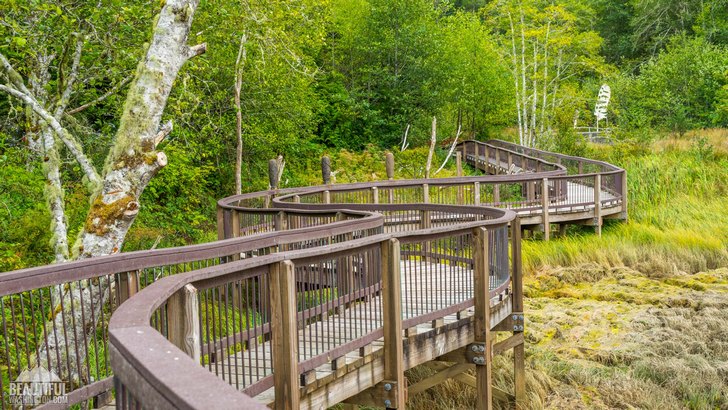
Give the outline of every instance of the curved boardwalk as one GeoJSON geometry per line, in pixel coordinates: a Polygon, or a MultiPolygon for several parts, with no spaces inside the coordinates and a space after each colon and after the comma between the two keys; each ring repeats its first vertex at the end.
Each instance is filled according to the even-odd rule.
{"type": "Polygon", "coordinates": [[[70,404],[91,400],[101,406],[114,388],[117,408],[265,408],[323,408],[342,402],[379,407],[404,408],[409,397],[450,378],[477,388],[481,408],[489,408],[493,397],[518,403],[525,395],[520,239],[523,231],[541,231],[548,240],[553,224],[591,224],[599,234],[603,218],[626,218],[626,173],[611,164],[525,148],[501,141],[466,141],[458,147],[466,163],[486,172],[486,176],[420,180],[395,180],[266,191],[222,199],[218,208],[219,241],[202,245],[124,254],[0,274],[0,298],[4,307],[2,321],[2,405],[9,407],[8,380],[15,380],[22,371],[45,363],[66,382],[70,404]],[[491,387],[491,357],[512,350],[515,392],[502,392],[491,387]],[[438,372],[433,377],[409,386],[403,371],[424,365],[438,372]],[[60,284],[62,289],[74,286],[86,291],[76,305],[55,293],[60,284]],[[70,350],[41,362],[45,348],[63,339],[70,350]],[[47,320],[53,308],[65,302],[71,317],[47,320]],[[92,329],[78,330],[73,317],[93,317],[92,329]]]}

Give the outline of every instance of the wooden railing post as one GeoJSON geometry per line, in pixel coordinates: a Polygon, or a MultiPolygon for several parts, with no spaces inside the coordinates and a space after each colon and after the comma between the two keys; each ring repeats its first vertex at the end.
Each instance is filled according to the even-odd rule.
{"type": "Polygon", "coordinates": [[[400,245],[398,240],[393,238],[382,242],[381,249],[382,296],[384,347],[384,380],[382,384],[383,389],[381,405],[387,408],[400,409],[405,409],[407,383],[404,376],[404,355],[402,331],[401,282],[400,245]]]}
{"type": "Polygon", "coordinates": [[[322,192],[322,202],[325,204],[330,204],[330,191],[328,190],[326,190],[322,192]]]}
{"type": "Polygon", "coordinates": [[[379,194],[378,189],[377,187],[373,187],[371,188],[372,198],[372,203],[375,204],[379,204],[379,194]]]}
{"type": "MultiPolygon", "coordinates": [[[[420,229],[427,229],[431,228],[431,212],[427,210],[420,210],[420,229]]],[[[429,241],[425,241],[422,245],[423,259],[425,261],[430,261],[431,246],[429,241]]],[[[429,193],[429,184],[423,184],[423,202],[427,204],[430,202],[429,193]]]]}
{"type": "Polygon", "coordinates": [[[495,161],[496,165],[495,172],[496,175],[499,174],[499,169],[501,168],[500,155],[500,149],[496,148],[495,151],[495,161]]]}
{"type": "Polygon", "coordinates": [[[529,203],[535,201],[536,184],[536,180],[531,181],[525,182],[526,186],[527,194],[527,200],[529,203]]]}
{"type": "Polygon", "coordinates": [[[218,204],[217,209],[217,232],[218,240],[227,239],[225,238],[224,225],[224,209],[220,206],[218,204]]]}
{"type": "Polygon", "coordinates": [[[497,207],[498,202],[499,204],[500,202],[500,192],[499,184],[495,183],[497,184],[494,184],[493,192],[494,194],[494,202],[497,207]]]}
{"type": "Polygon", "coordinates": [[[602,220],[601,211],[601,175],[596,173],[594,183],[594,215],[595,233],[601,237],[602,220]]]}
{"type": "Polygon", "coordinates": [[[475,330],[474,341],[472,348],[483,355],[474,358],[476,366],[476,377],[478,409],[492,409],[492,368],[490,314],[489,269],[489,249],[488,232],[484,227],[475,228],[473,233],[474,259],[473,281],[474,285],[474,310],[475,330]]]}
{"type": "Polygon", "coordinates": [[[622,218],[626,221],[628,218],[628,197],[627,176],[627,172],[628,171],[624,170],[621,175],[622,197],[622,214],[623,212],[622,218]]]}
{"type": "Polygon", "coordinates": [[[288,226],[287,215],[285,211],[279,211],[274,217],[274,226],[276,231],[280,231],[287,230],[288,226]]]}
{"type": "Polygon", "coordinates": [[[549,197],[548,182],[548,178],[543,178],[542,183],[542,218],[543,226],[544,240],[548,241],[550,238],[550,233],[549,210],[549,197]]]}
{"type": "Polygon", "coordinates": [[[484,166],[483,164],[484,169],[483,170],[487,173],[488,173],[489,163],[490,165],[489,158],[489,147],[486,143],[486,145],[484,145],[484,166]]]}
{"type": "Polygon", "coordinates": [[[232,210],[231,221],[232,227],[232,231],[231,233],[233,238],[236,238],[241,236],[240,220],[240,215],[238,211],[236,210],[232,210]]]}
{"type": "Polygon", "coordinates": [[[168,337],[169,341],[183,351],[199,364],[201,359],[200,328],[199,312],[198,305],[197,290],[192,284],[188,284],[171,296],[167,302],[167,315],[168,337]]]}
{"type": "MultiPolygon", "coordinates": [[[[288,228],[291,229],[297,229],[301,227],[300,220],[300,216],[289,213],[288,216],[289,224],[288,228]]],[[[299,195],[294,195],[292,199],[294,204],[295,203],[300,203],[301,200],[299,195]]]]}
{"type": "Polygon", "coordinates": [[[120,303],[126,300],[138,292],[139,288],[139,271],[132,271],[134,272],[120,273],[119,276],[119,291],[120,303]]]}
{"type": "Polygon", "coordinates": [[[270,279],[269,297],[271,302],[271,320],[273,371],[275,395],[274,408],[280,410],[293,410],[299,408],[299,388],[300,380],[298,368],[298,338],[294,265],[291,261],[283,261],[270,265],[269,271],[270,279]]]}
{"type": "MultiPolygon", "coordinates": [[[[240,219],[237,210],[231,209],[225,209],[222,213],[222,227],[221,231],[223,239],[228,239],[232,238],[239,237],[241,233],[240,224],[240,219]]],[[[239,254],[236,254],[231,257],[225,259],[227,262],[235,260],[239,260],[239,254]]]]}
{"type": "MultiPolygon", "coordinates": [[[[511,224],[511,232],[512,272],[511,276],[512,284],[512,313],[514,326],[513,331],[514,335],[524,332],[523,323],[523,296],[522,273],[521,244],[521,229],[520,220],[517,215],[511,224]]],[[[514,392],[517,406],[525,404],[525,351],[524,344],[522,343],[514,347],[514,392]]]]}
{"type": "MultiPolygon", "coordinates": [[[[274,225],[274,231],[283,231],[288,229],[288,219],[286,211],[280,211],[274,215],[273,221],[274,225]]],[[[288,250],[288,244],[279,244],[275,246],[277,247],[276,251],[280,252],[288,250]]]]}
{"type": "Polygon", "coordinates": [[[478,206],[479,205],[480,205],[481,198],[480,197],[480,184],[479,182],[475,182],[473,183],[474,195],[474,205],[478,206]]]}
{"type": "MultiPolygon", "coordinates": [[[[457,176],[462,178],[463,174],[462,161],[460,152],[456,152],[456,162],[457,176]]],[[[457,205],[463,205],[464,201],[464,187],[461,185],[459,185],[457,191],[457,205]]]]}

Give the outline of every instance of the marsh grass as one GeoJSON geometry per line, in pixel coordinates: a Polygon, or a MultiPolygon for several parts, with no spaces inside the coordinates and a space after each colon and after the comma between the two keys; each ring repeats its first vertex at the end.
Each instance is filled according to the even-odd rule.
{"type": "MultiPolygon", "coordinates": [[[[527,399],[524,408],[580,409],[638,408],[643,409],[728,409],[728,206],[728,130],[704,130],[691,132],[682,137],[670,136],[657,140],[649,147],[621,144],[611,147],[589,146],[585,155],[620,165],[628,171],[629,197],[629,222],[607,222],[600,239],[588,227],[569,227],[566,237],[549,241],[527,240],[523,242],[523,264],[525,273],[527,362],[527,399]]],[[[451,409],[472,408],[476,402],[475,390],[455,381],[449,381],[409,399],[409,407],[421,409],[451,409]]],[[[513,388],[511,356],[496,357],[494,365],[494,385],[510,393],[513,388]]],[[[430,375],[430,370],[418,368],[408,372],[409,381],[414,382],[430,375]]],[[[512,408],[512,403],[496,402],[495,409],[512,408]]]]}

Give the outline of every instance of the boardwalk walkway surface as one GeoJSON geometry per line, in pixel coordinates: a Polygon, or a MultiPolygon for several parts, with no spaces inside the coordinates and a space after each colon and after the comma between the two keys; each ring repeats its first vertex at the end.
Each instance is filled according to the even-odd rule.
{"type": "MultiPolygon", "coordinates": [[[[379,407],[404,408],[408,394],[412,396],[451,377],[476,388],[482,408],[490,408],[493,398],[516,403],[525,397],[523,305],[520,246],[522,232],[540,231],[547,240],[553,224],[591,224],[599,234],[603,218],[626,218],[626,173],[607,163],[530,149],[500,141],[467,141],[458,146],[464,162],[485,172],[486,176],[415,180],[394,180],[265,191],[226,198],[218,203],[218,242],[194,246],[124,254],[0,274],[0,299],[5,307],[2,323],[4,380],[14,380],[23,369],[34,367],[41,348],[63,337],[73,351],[46,357],[49,368],[67,382],[70,404],[88,401],[102,407],[114,389],[116,408],[255,408],[266,405],[278,408],[324,408],[342,402],[379,407]],[[491,387],[491,357],[512,350],[515,391],[505,393],[491,387]],[[45,321],[54,306],[65,302],[53,293],[60,286],[85,288],[86,299],[61,311],[73,312],[69,320],[45,321]],[[438,371],[433,377],[409,386],[403,371],[422,365],[438,371]],[[96,332],[78,332],[71,319],[84,316],[95,318],[96,332]]],[[[11,399],[6,381],[0,381],[2,408],[8,407],[11,399]]]]}

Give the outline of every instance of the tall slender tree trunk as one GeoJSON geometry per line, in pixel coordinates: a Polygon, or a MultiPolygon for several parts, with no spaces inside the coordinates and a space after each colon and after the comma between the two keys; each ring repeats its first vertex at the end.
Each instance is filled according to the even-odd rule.
{"type": "Polygon", "coordinates": [[[41,140],[43,144],[43,170],[47,183],[44,189],[44,195],[48,205],[51,215],[51,231],[52,237],[51,244],[53,248],[56,263],[65,262],[69,257],[68,234],[67,222],[65,214],[64,195],[59,168],[61,162],[53,135],[52,131],[49,127],[45,126],[41,134],[41,140]]]}
{"type": "Polygon", "coordinates": [[[529,142],[529,147],[534,147],[536,144],[537,135],[536,134],[537,125],[536,123],[537,115],[538,93],[538,62],[537,58],[538,54],[538,41],[534,39],[533,52],[534,57],[533,62],[532,97],[531,106],[531,112],[530,116],[531,124],[531,138],[529,142]]]}
{"type": "Polygon", "coordinates": [[[516,50],[515,30],[512,17],[509,11],[508,15],[510,24],[513,72],[512,72],[515,84],[515,99],[517,116],[519,139],[520,145],[525,145],[523,121],[521,109],[521,99],[519,83],[519,68],[516,50]]]}
{"type": "Polygon", "coordinates": [[[548,89],[548,69],[549,67],[548,62],[549,54],[548,52],[549,48],[548,41],[549,43],[550,27],[551,23],[550,20],[547,24],[547,28],[544,45],[544,59],[543,63],[544,71],[543,83],[542,100],[541,112],[540,127],[540,134],[543,135],[546,122],[546,112],[548,89]]]}
{"type": "Polygon", "coordinates": [[[520,9],[520,20],[521,24],[520,28],[521,34],[521,78],[522,86],[521,84],[522,110],[522,116],[524,132],[525,145],[530,145],[531,133],[529,125],[529,121],[527,99],[526,67],[525,57],[526,49],[524,14],[522,9],[520,9]]]}
{"type": "Polygon", "coordinates": [[[240,195],[242,191],[242,157],[243,149],[242,126],[241,92],[244,67],[246,60],[246,45],[247,37],[245,34],[241,37],[239,51],[236,61],[235,70],[235,84],[234,88],[235,96],[236,120],[236,135],[237,139],[236,154],[235,183],[235,194],[240,195]]]}
{"type": "Polygon", "coordinates": [[[427,160],[425,170],[425,178],[429,178],[430,176],[431,165],[435,147],[436,145],[436,136],[437,122],[436,117],[433,117],[432,124],[431,137],[427,160]]]}

